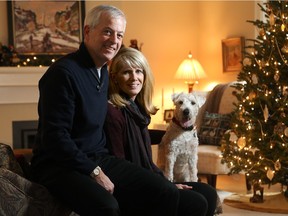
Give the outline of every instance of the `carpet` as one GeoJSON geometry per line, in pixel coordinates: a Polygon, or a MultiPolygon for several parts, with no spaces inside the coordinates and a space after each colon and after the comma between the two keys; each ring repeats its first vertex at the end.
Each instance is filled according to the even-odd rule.
{"type": "Polygon", "coordinates": [[[224,202],[225,204],[235,208],[245,209],[248,210],[261,212],[276,213],[288,213],[288,198],[287,198],[282,194],[284,193],[276,192],[272,192],[268,193],[264,193],[264,202],[262,203],[251,203],[249,200],[251,196],[252,198],[252,194],[236,194],[234,193],[229,195],[224,198],[224,202]]]}
{"type": "Polygon", "coordinates": [[[221,201],[222,204],[224,200],[224,199],[232,195],[234,193],[230,192],[221,190],[217,190],[217,193],[221,201]]]}

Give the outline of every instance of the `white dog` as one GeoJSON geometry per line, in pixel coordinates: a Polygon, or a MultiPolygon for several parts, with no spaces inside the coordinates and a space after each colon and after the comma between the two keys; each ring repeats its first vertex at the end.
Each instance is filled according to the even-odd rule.
{"type": "Polygon", "coordinates": [[[198,180],[197,173],[198,172],[197,167],[198,156],[197,153],[198,145],[198,141],[197,132],[195,124],[196,119],[199,109],[204,103],[205,100],[204,97],[198,96],[193,93],[174,93],[172,96],[172,100],[175,106],[174,116],[167,129],[165,134],[162,139],[161,143],[159,144],[158,155],[158,159],[157,164],[163,171],[165,175],[170,181],[175,182],[195,182],[198,180]]]}

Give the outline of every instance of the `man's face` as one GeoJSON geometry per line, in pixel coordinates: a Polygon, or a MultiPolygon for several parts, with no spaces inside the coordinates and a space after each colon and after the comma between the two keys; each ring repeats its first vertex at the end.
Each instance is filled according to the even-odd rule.
{"type": "Polygon", "coordinates": [[[118,18],[116,19],[112,18],[105,13],[102,13],[99,24],[92,29],[91,27],[85,25],[84,32],[84,42],[93,60],[97,67],[103,66],[106,62],[111,60],[116,54],[119,50],[122,44],[124,34],[126,26],[126,21],[122,18],[118,18]]]}

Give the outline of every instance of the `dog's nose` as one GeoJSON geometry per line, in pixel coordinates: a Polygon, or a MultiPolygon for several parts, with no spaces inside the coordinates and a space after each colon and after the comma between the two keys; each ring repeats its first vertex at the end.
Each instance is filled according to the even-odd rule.
{"type": "Polygon", "coordinates": [[[188,108],[187,108],[183,110],[183,115],[188,116],[190,111],[189,110],[188,108]]]}

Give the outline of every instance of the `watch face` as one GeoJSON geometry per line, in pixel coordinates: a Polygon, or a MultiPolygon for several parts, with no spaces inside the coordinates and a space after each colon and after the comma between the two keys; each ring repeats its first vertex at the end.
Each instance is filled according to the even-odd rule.
{"type": "Polygon", "coordinates": [[[97,169],[93,169],[95,170],[93,172],[95,176],[99,175],[99,169],[95,168],[97,169]]]}

